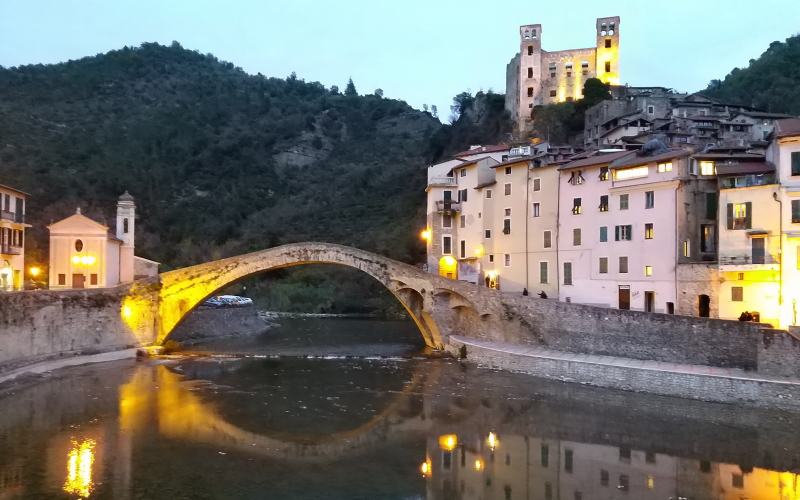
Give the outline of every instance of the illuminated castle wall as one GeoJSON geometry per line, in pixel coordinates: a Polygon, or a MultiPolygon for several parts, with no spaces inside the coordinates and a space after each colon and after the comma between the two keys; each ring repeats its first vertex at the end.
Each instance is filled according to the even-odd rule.
{"type": "Polygon", "coordinates": [[[530,121],[532,109],[536,106],[581,99],[584,81],[595,77],[613,85],[619,85],[619,32],[620,18],[616,16],[596,19],[596,39],[594,47],[550,52],[541,50],[542,28],[541,24],[525,25],[520,27],[520,51],[507,66],[506,108],[517,118],[520,129],[525,129],[530,121]]]}

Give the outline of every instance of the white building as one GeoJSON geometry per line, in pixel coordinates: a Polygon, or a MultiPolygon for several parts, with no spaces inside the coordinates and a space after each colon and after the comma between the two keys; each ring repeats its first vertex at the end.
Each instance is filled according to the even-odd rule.
{"type": "Polygon", "coordinates": [[[25,269],[24,262],[24,250],[25,228],[30,227],[25,221],[25,201],[28,194],[7,186],[0,185],[0,291],[18,290],[22,288],[25,269]]]}
{"type": "Polygon", "coordinates": [[[126,192],[118,200],[116,233],[112,234],[108,227],[82,215],[79,208],[76,214],[48,226],[50,233],[50,269],[49,276],[51,289],[79,288],[100,288],[113,286],[158,273],[158,263],[134,256],[135,216],[135,206],[133,197],[126,192]]]}

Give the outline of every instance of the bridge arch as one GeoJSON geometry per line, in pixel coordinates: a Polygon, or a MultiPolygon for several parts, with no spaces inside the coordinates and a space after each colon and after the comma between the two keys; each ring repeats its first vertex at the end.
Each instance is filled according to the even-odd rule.
{"type": "Polygon", "coordinates": [[[361,270],[383,284],[400,302],[417,325],[428,346],[440,349],[444,346],[441,331],[435,320],[431,307],[432,301],[430,294],[426,295],[425,288],[432,289],[430,278],[452,281],[431,275],[417,268],[355,248],[325,243],[299,243],[291,244],[167,272],[160,275],[157,334],[156,344],[161,344],[189,313],[220,289],[254,275],[281,268],[314,263],[340,264],[361,270]]]}

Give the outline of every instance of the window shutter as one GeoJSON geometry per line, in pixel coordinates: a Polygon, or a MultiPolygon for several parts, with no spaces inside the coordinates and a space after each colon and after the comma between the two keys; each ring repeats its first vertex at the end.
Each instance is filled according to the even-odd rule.
{"type": "Polygon", "coordinates": [[[732,231],[733,227],[733,204],[728,202],[727,207],[727,229],[732,231]]]}
{"type": "Polygon", "coordinates": [[[747,202],[743,205],[745,205],[746,214],[745,215],[745,229],[751,229],[752,223],[752,202],[747,202]]]}
{"type": "Polygon", "coordinates": [[[620,241],[620,226],[615,226],[615,241],[620,241]]]}
{"type": "Polygon", "coordinates": [[[466,202],[467,200],[467,193],[468,193],[467,189],[464,189],[463,192],[463,201],[466,202]]]}
{"type": "Polygon", "coordinates": [[[716,219],[717,205],[716,193],[706,193],[706,219],[716,219]]]}

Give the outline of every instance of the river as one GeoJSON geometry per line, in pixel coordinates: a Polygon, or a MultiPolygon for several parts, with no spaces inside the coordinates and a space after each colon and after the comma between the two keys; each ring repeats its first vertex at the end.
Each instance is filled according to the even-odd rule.
{"type": "Polygon", "coordinates": [[[483,369],[452,360],[427,358],[417,328],[410,322],[340,319],[279,319],[281,326],[256,337],[221,340],[192,347],[191,355],[141,361],[127,360],[70,368],[0,386],[0,499],[444,499],[609,500],[613,499],[796,500],[800,491],[800,415],[598,389],[483,369]]]}

